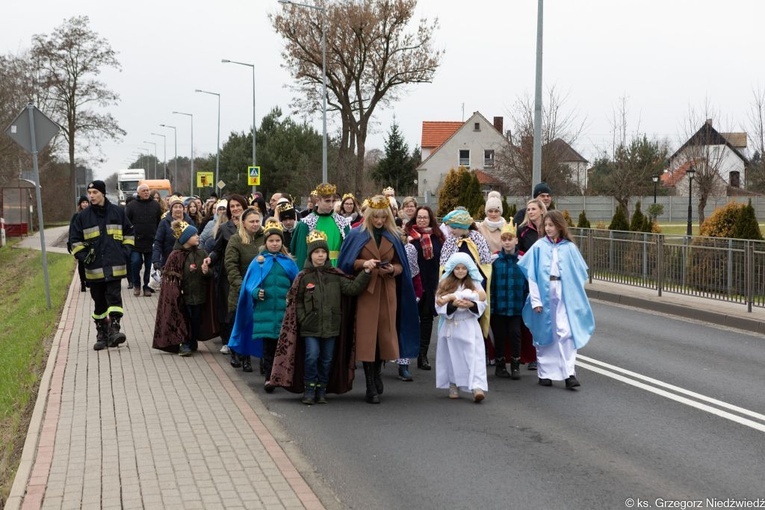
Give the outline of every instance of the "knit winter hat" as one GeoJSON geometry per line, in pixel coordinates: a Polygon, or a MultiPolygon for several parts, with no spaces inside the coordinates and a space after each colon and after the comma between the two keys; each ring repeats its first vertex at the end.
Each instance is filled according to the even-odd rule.
{"type": "Polygon", "coordinates": [[[173,209],[172,208],[175,204],[179,204],[184,205],[183,200],[179,197],[174,195],[170,197],[168,207],[171,211],[173,209]]]}
{"type": "Polygon", "coordinates": [[[546,182],[540,182],[534,187],[533,194],[533,198],[537,198],[540,194],[552,194],[552,191],[546,182]]]}
{"type": "Polygon", "coordinates": [[[327,241],[327,237],[325,233],[321,231],[314,230],[306,238],[308,258],[309,260],[313,251],[320,248],[325,250],[329,254],[329,249],[327,241]]]}
{"type": "Polygon", "coordinates": [[[84,196],[80,196],[76,203],[77,207],[78,206],[83,202],[89,202],[89,201],[88,197],[83,195],[84,196]]]}
{"type": "Polygon", "coordinates": [[[455,209],[449,213],[443,218],[443,222],[447,225],[453,228],[465,229],[469,229],[474,220],[466,210],[455,209]]]}
{"type": "Polygon", "coordinates": [[[93,189],[95,189],[105,195],[106,193],[106,187],[104,181],[100,180],[95,180],[91,182],[90,182],[87,187],[88,190],[93,189]]]}
{"type": "Polygon", "coordinates": [[[501,196],[499,192],[495,191],[491,191],[488,195],[485,205],[484,211],[487,211],[495,209],[499,210],[500,214],[504,213],[501,201],[501,196]]]}
{"type": "Polygon", "coordinates": [[[268,239],[271,235],[275,234],[280,236],[283,242],[284,239],[283,228],[280,222],[273,218],[269,218],[265,223],[264,228],[263,226],[264,239],[268,239]]]}
{"type": "Polygon", "coordinates": [[[174,220],[171,225],[174,237],[178,240],[178,242],[182,245],[189,241],[189,239],[198,233],[198,230],[192,225],[184,221],[180,220],[174,220]]]}

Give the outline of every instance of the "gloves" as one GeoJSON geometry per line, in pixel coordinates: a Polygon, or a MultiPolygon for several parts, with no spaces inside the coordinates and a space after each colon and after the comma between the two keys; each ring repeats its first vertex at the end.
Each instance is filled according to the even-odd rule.
{"type": "Polygon", "coordinates": [[[93,246],[89,246],[91,247],[87,248],[88,252],[84,260],[84,264],[87,265],[91,264],[95,259],[96,258],[95,249],[93,246]]]}

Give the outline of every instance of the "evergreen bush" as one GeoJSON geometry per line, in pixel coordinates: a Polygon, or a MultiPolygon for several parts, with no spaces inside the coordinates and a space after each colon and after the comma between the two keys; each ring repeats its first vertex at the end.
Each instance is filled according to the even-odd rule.
{"type": "Polygon", "coordinates": [[[585,211],[582,211],[579,216],[578,220],[577,227],[582,228],[591,228],[591,225],[589,220],[587,219],[585,211]]]}
{"type": "Polygon", "coordinates": [[[627,214],[625,208],[620,204],[616,207],[616,211],[608,228],[610,230],[617,230],[626,231],[630,230],[630,226],[627,218],[627,214]]]}

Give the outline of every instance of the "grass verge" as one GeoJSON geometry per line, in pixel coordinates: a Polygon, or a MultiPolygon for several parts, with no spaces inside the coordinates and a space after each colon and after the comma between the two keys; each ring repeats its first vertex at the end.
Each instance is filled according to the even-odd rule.
{"type": "Polygon", "coordinates": [[[0,508],[2,508],[9,494],[17,468],[35,401],[40,380],[71,281],[75,263],[74,258],[67,254],[47,253],[52,308],[48,310],[46,305],[44,276],[42,269],[42,256],[40,250],[12,249],[13,241],[0,251],[0,303],[0,330],[2,338],[0,342],[0,508]]]}

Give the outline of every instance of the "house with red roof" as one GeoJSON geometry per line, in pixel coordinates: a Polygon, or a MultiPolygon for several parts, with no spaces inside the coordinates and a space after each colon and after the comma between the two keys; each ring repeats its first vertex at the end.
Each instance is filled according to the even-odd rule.
{"type": "Polygon", "coordinates": [[[702,176],[712,177],[715,182],[713,196],[735,195],[745,181],[745,173],[750,161],[745,154],[747,143],[746,132],[720,133],[712,126],[712,119],[707,119],[703,126],[688,139],[675,153],[670,156],[668,169],[661,177],[662,186],[673,187],[678,195],[688,195],[688,170],[693,166],[696,180],[702,176]]]}
{"type": "Polygon", "coordinates": [[[502,183],[492,176],[491,171],[494,167],[495,154],[510,143],[503,133],[503,117],[495,117],[492,123],[479,112],[475,112],[466,122],[438,121],[423,121],[421,147],[423,160],[418,167],[418,196],[435,196],[449,171],[463,166],[475,171],[483,190],[500,188],[502,183]]]}

